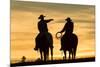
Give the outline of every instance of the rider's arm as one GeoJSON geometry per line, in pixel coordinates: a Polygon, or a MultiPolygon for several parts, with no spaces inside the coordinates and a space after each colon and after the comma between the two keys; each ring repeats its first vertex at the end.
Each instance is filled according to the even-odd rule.
{"type": "Polygon", "coordinates": [[[66,29],[67,24],[65,24],[64,28],[58,33],[60,33],[64,32],[66,29]]]}
{"type": "Polygon", "coordinates": [[[53,19],[49,19],[44,21],[47,23],[51,21],[53,21],[53,19]]]}

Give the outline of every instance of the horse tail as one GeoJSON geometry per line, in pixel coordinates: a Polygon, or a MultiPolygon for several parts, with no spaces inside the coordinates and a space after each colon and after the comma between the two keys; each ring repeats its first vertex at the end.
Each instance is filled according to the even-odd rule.
{"type": "Polygon", "coordinates": [[[73,44],[74,56],[75,59],[77,48],[78,42],[78,38],[76,34],[73,34],[73,40],[74,38],[73,42],[74,40],[73,44]]]}
{"type": "Polygon", "coordinates": [[[52,34],[48,32],[49,44],[51,44],[53,47],[53,39],[52,34]]]}
{"type": "Polygon", "coordinates": [[[51,60],[53,60],[53,38],[51,34],[52,33],[48,33],[49,37],[49,45],[51,52],[51,60]]]}

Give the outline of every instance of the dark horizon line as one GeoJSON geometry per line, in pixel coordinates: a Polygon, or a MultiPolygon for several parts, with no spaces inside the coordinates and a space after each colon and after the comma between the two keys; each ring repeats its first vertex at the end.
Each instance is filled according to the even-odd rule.
{"type": "Polygon", "coordinates": [[[15,66],[13,67],[18,66],[24,66],[37,65],[44,65],[51,64],[55,64],[68,63],[74,63],[87,62],[95,62],[95,57],[90,57],[86,58],[80,58],[73,60],[62,60],[64,59],[60,60],[59,59],[57,60],[49,60],[46,62],[42,61],[38,59],[37,60],[33,62],[34,61],[28,62],[30,61],[26,62],[22,62],[16,63],[11,63],[10,65],[11,67],[15,66]]]}

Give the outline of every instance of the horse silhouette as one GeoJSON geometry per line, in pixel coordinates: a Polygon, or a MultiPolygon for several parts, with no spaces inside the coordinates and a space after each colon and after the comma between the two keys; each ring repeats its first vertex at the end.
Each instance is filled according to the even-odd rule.
{"type": "Polygon", "coordinates": [[[53,59],[53,39],[51,33],[48,32],[48,28],[47,23],[49,23],[49,22],[54,20],[52,19],[44,19],[45,16],[41,14],[38,18],[39,20],[38,25],[38,29],[40,33],[38,34],[35,40],[36,44],[35,48],[34,49],[34,50],[38,50],[39,49],[42,61],[44,57],[44,61],[46,61],[48,59],[49,55],[49,47],[51,50],[51,59],[53,59]]]}
{"type": "Polygon", "coordinates": [[[61,33],[61,37],[60,35],[61,41],[61,46],[60,50],[63,50],[65,57],[64,57],[66,60],[66,51],[70,52],[69,53],[69,60],[72,53],[72,59],[75,59],[77,46],[78,42],[78,38],[76,34],[73,33],[74,28],[74,24],[71,18],[69,17],[68,16],[65,20],[66,22],[62,30],[59,32],[57,32],[56,36],[58,39],[59,37],[57,37],[57,35],[59,33],[61,33]],[[64,32],[64,35],[62,37],[62,33],[64,32]]]}
{"type": "Polygon", "coordinates": [[[51,60],[53,60],[53,39],[51,33],[48,32],[48,34],[49,40],[48,40],[46,35],[43,35],[38,41],[39,48],[38,46],[38,48],[40,52],[41,57],[42,58],[40,59],[45,61],[49,59],[49,47],[51,51],[51,60]]]}
{"type": "MultiPolygon", "coordinates": [[[[70,58],[75,59],[76,55],[77,48],[78,42],[78,38],[76,34],[72,33],[69,38],[63,37],[65,36],[61,37],[60,36],[61,40],[62,49],[64,53],[64,59],[66,59],[66,51],[70,52],[69,53],[69,60],[70,58]],[[71,56],[72,54],[72,58],[71,56]]],[[[56,35],[57,39],[58,37],[57,36],[58,32],[56,35]]],[[[61,36],[62,36],[62,35],[61,34],[61,36]]]]}

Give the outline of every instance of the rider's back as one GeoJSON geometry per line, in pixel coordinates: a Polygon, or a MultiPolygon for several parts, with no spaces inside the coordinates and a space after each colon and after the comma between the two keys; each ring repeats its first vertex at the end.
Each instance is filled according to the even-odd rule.
{"type": "Polygon", "coordinates": [[[40,33],[47,32],[48,32],[47,23],[45,23],[45,19],[44,21],[39,21],[38,24],[38,29],[40,33]]]}
{"type": "Polygon", "coordinates": [[[72,34],[73,33],[73,29],[74,27],[73,22],[67,22],[65,26],[66,26],[65,33],[66,34],[72,34]]]}

